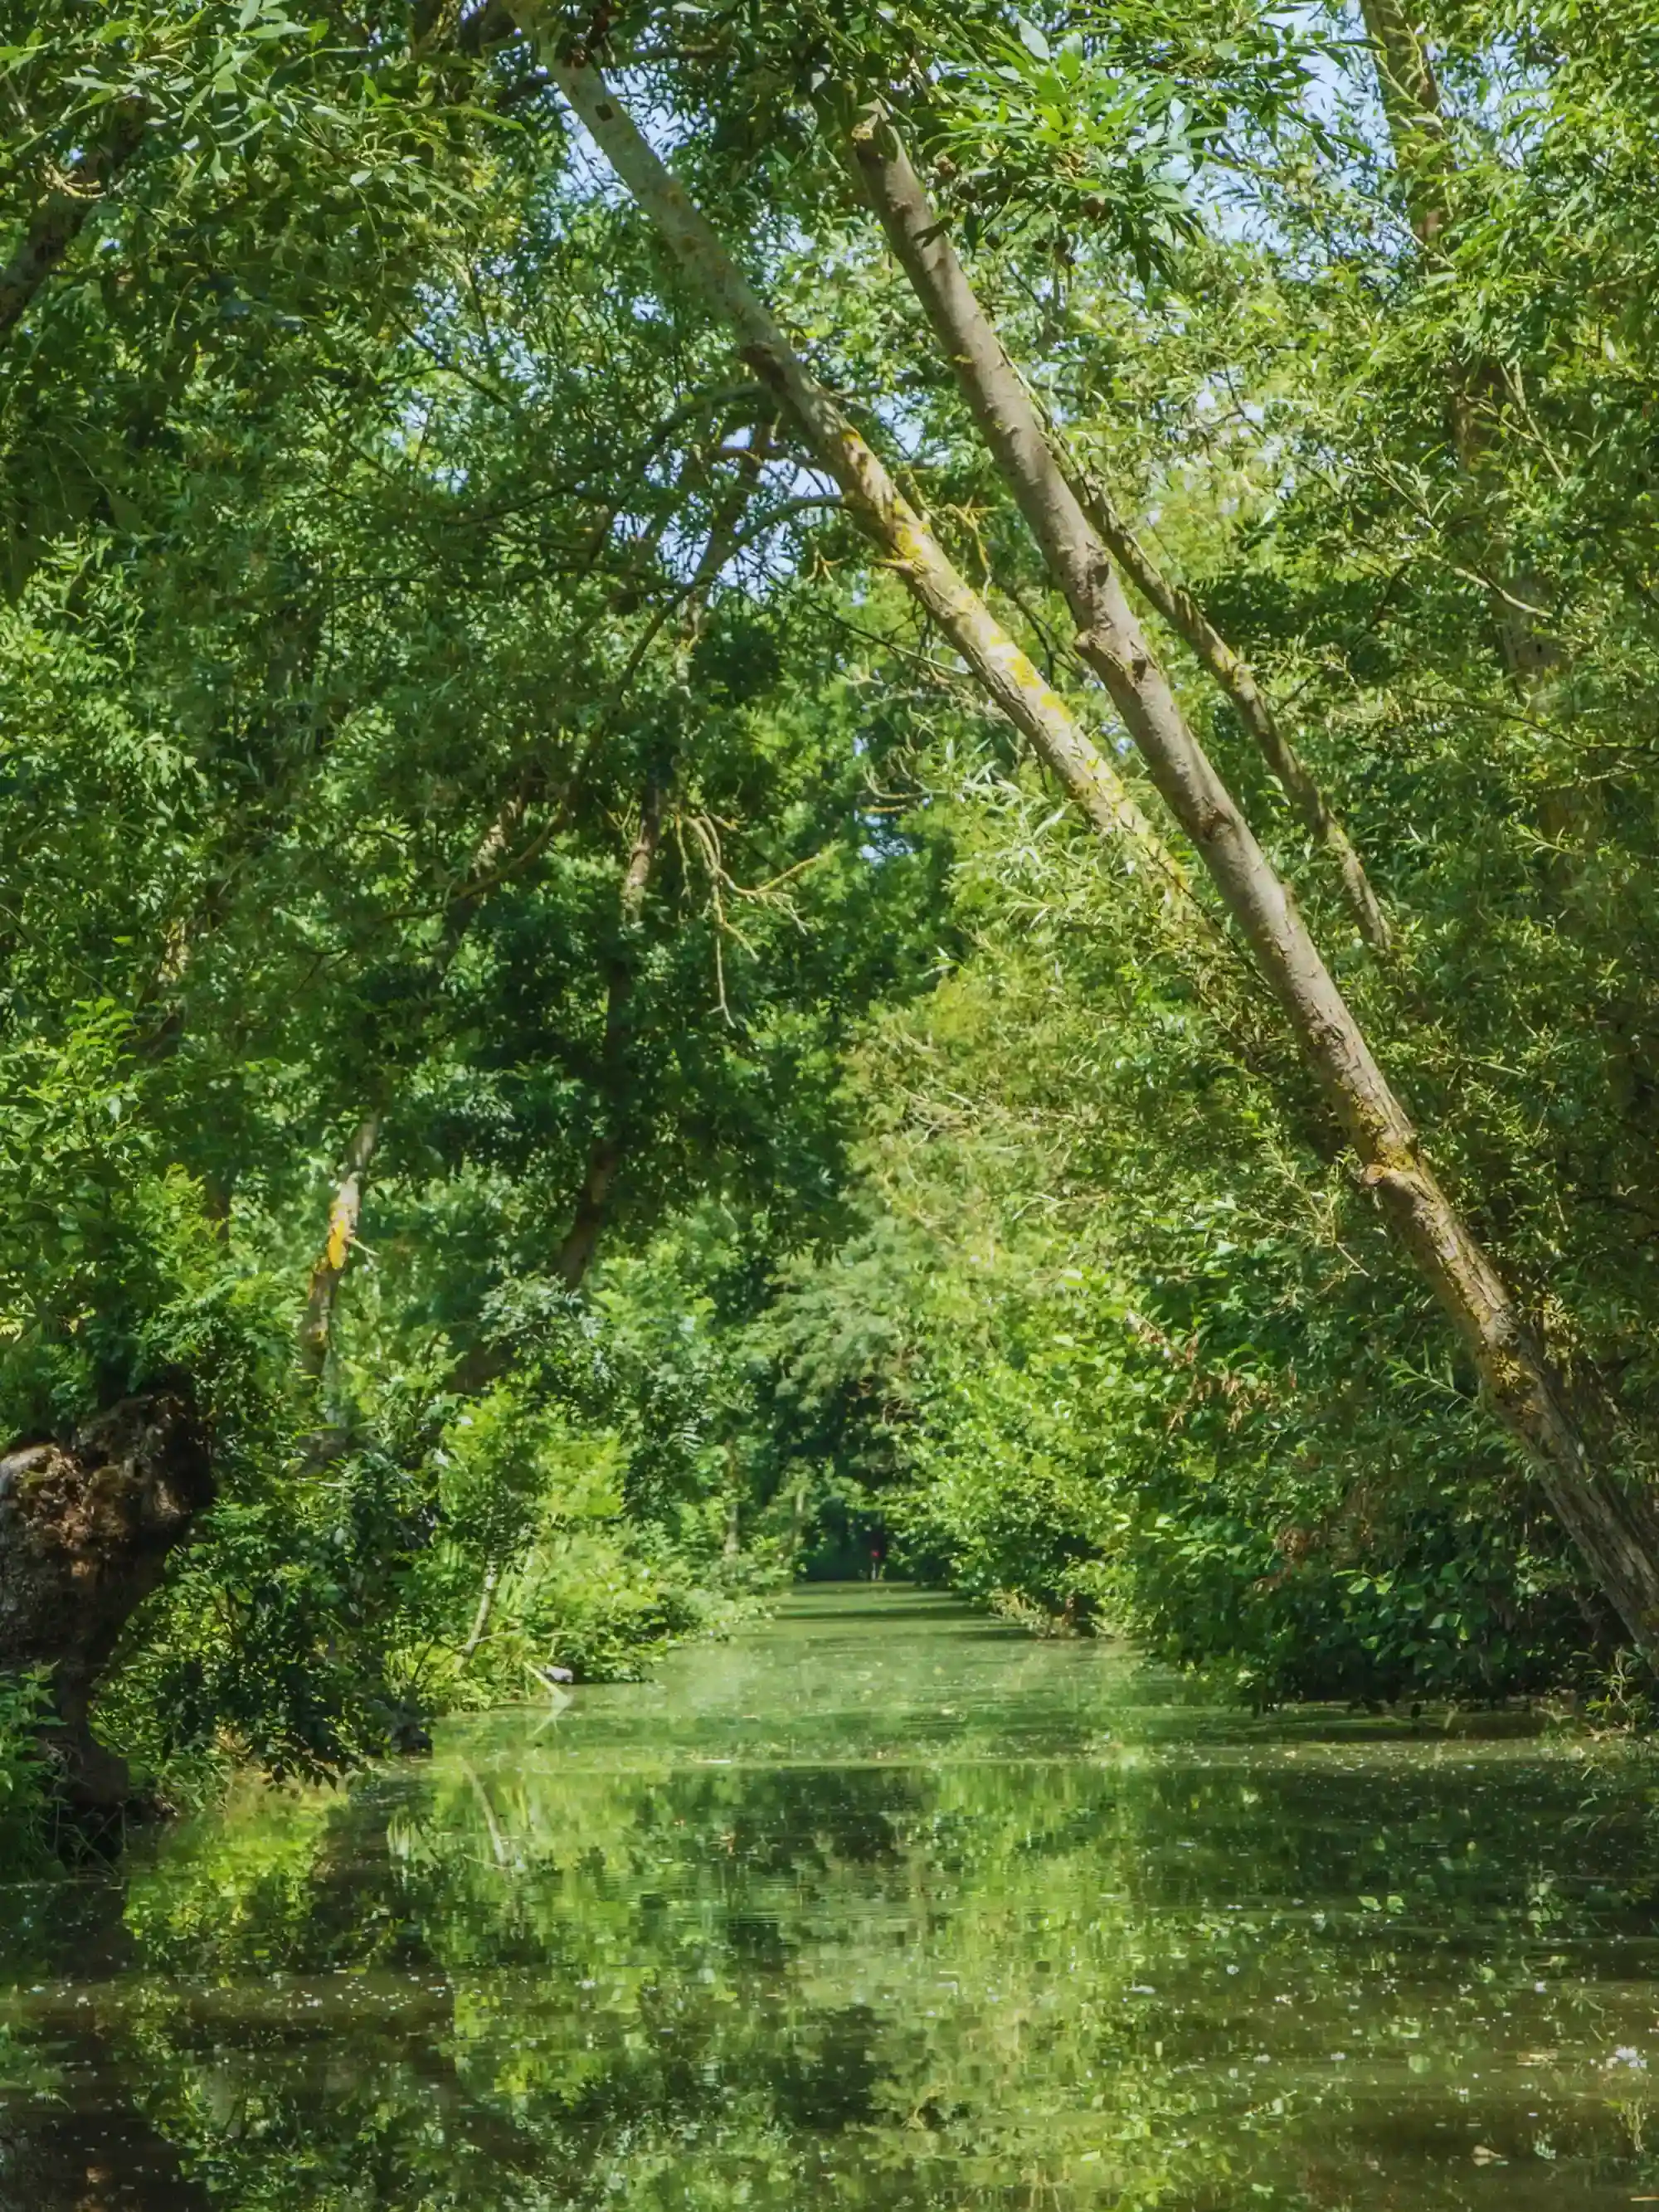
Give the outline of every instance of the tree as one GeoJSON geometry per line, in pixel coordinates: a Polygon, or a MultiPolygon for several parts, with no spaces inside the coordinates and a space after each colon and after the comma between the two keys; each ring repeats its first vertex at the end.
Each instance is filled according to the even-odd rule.
{"type": "MultiPolygon", "coordinates": [[[[1277,876],[1182,714],[1101,547],[1047,444],[1030,401],[900,155],[878,160],[869,134],[860,140],[860,160],[979,421],[1078,623],[1079,650],[1108,689],[1165,800],[1215,880],[1398,1232],[1457,1328],[1503,1419],[1534,1461],[1556,1508],[1636,1640],[1650,1656],[1659,1655],[1659,1523],[1643,1486],[1595,1468],[1577,1417],[1507,1287],[1423,1156],[1417,1135],[1277,876]]],[[[861,460],[840,416],[774,328],[767,329],[734,267],[672,183],[591,63],[554,64],[561,86],[676,250],[751,346],[762,347],[826,466],[839,459],[850,481],[861,460]]],[[[941,617],[953,603],[910,518],[864,464],[865,501],[910,561],[912,575],[941,617]]],[[[1024,705],[1002,674],[1006,655],[987,643],[972,664],[993,696],[1011,714],[1024,705]]],[[[1057,765],[1069,757],[1027,708],[1025,726],[1057,765]]]]}

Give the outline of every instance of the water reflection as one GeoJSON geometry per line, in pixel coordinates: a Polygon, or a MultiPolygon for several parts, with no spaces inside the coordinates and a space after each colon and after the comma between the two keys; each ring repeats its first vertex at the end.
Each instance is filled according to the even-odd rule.
{"type": "Polygon", "coordinates": [[[126,1889],[15,1916],[13,1993],[0,2018],[0,2203],[44,2212],[208,2205],[268,2212],[840,2208],[1324,2208],[1324,2212],[1622,2205],[1659,2194],[1659,2137],[1649,2064],[1659,2064],[1650,1762],[1522,1741],[1427,1738],[1327,1713],[1259,1722],[1191,1699],[1102,1646],[1032,1644],[940,1600],[871,1589],[803,1594],[781,1620],[730,1646],[681,1654],[656,1686],[581,1692],[559,1714],[507,1714],[451,1731],[434,1758],[337,1796],[249,1796],[128,1869],[126,1889]]]}

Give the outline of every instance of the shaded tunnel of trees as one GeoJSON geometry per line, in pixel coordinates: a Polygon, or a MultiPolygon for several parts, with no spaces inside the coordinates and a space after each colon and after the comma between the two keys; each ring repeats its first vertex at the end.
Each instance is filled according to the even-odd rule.
{"type": "Polygon", "coordinates": [[[98,1811],[186,1796],[228,1761],[322,1774],[422,1737],[434,1714],[635,1670],[667,1640],[725,1623],[797,1573],[900,1572],[951,1584],[1038,1626],[1124,1631],[1258,1698],[1632,1695],[1659,1655],[1659,222],[1655,29],[1638,0],[1397,0],[866,6],[41,3],[0,56],[8,120],[0,193],[0,1773],[14,1806],[49,1788],[98,1811]]]}

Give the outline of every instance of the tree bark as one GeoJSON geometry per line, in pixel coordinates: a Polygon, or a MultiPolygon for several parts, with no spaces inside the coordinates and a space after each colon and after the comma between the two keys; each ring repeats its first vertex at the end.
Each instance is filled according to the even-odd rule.
{"type": "Polygon", "coordinates": [[[1447,184],[1451,165],[1451,153],[1437,87],[1420,31],[1398,0],[1361,0],[1361,13],[1375,56],[1379,91],[1397,167],[1405,188],[1408,216],[1420,246],[1431,251],[1449,223],[1447,184]]]}
{"type": "Polygon", "coordinates": [[[359,1231],[364,1183],[380,1136],[380,1116],[369,1115],[359,1126],[349,1144],[331,1207],[327,1237],[313,1268],[299,1341],[299,1363],[304,1374],[320,1381],[327,1363],[337,1295],[359,1231]]]}
{"type": "Polygon", "coordinates": [[[480,1646],[487,1632],[501,1577],[500,1565],[492,1560],[487,1564],[472,1623],[467,1637],[458,1655],[458,1666],[463,1668],[468,1665],[480,1646]]]}
{"type": "MultiPolygon", "coordinates": [[[[0,349],[3,346],[46,281],[63,258],[115,179],[141,147],[152,112],[142,97],[118,101],[104,138],[76,155],[39,196],[16,248],[0,275],[0,349]]],[[[469,92],[478,61],[514,30],[513,15],[502,0],[484,0],[484,4],[465,10],[454,0],[428,1],[415,10],[413,42],[416,51],[428,54],[447,49],[476,64],[464,89],[469,92]]]]}
{"type": "MultiPolygon", "coordinates": [[[[953,252],[935,226],[926,301],[968,398],[1079,622],[1080,650],[1103,678],[1164,798],[1194,844],[1246,938],[1398,1234],[1457,1328],[1501,1418],[1528,1453],[1553,1505],[1646,1656],[1659,1663],[1659,1514],[1644,1486],[1613,1480],[1594,1467],[1563,1390],[1501,1279],[1422,1156],[1417,1136],[1280,882],[1185,721],[1132,613],[1110,563],[1048,447],[1028,396],[972,295],[953,252]]],[[[565,95],[683,265],[731,323],[750,366],[786,400],[852,507],[962,653],[989,696],[1054,766],[1065,786],[1102,834],[1143,841],[1150,834],[1120,779],[1101,784],[1097,751],[1077,752],[1078,725],[958,576],[863,440],[799,359],[708,224],[657,159],[590,62],[550,56],[549,65],[565,95]]]]}
{"type": "MultiPolygon", "coordinates": [[[[1422,31],[1400,0],[1360,0],[1395,165],[1404,193],[1407,218],[1425,259],[1444,268],[1444,244],[1451,222],[1450,192],[1456,169],[1437,81],[1422,31]]],[[[1472,368],[1449,366],[1448,408],[1451,441],[1462,471],[1472,477],[1480,473],[1483,442],[1474,403],[1480,388],[1500,380],[1496,363],[1478,362],[1472,368]]],[[[1505,610],[1496,591],[1492,600],[1502,626],[1505,610]]]]}
{"type": "Polygon", "coordinates": [[[131,1785],[125,1762],[96,1741],[88,1723],[92,1698],[131,1616],[160,1582],[167,1554],[185,1539],[215,1494],[207,1439],[185,1385],[127,1399],[85,1423],[67,1440],[19,1443],[0,1460],[0,1667],[50,1668],[56,1714],[47,1738],[61,1764],[67,1797],[83,1809],[113,1813],[131,1799],[131,1785]]]}
{"type": "MultiPolygon", "coordinates": [[[[1333,860],[1355,921],[1370,948],[1385,955],[1392,947],[1392,933],[1358,853],[1314,777],[1279,726],[1277,717],[1249,666],[1225,641],[1193,596],[1165,576],[1103,487],[1079,465],[1048,424],[1042,423],[1043,436],[1103,544],[1154,609],[1184,642],[1233,706],[1266,763],[1311,837],[1333,860]]],[[[855,131],[851,146],[853,168],[913,285],[926,299],[927,249],[939,225],[919,179],[891,127],[855,131]]]]}

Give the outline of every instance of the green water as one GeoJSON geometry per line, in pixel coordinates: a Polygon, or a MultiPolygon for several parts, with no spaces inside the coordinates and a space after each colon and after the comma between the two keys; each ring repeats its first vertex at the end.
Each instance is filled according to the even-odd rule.
{"type": "Polygon", "coordinates": [[[339,1793],[258,1793],[139,1848],[119,1880],[0,1891],[9,1932],[0,2044],[0,2203],[9,2212],[497,2212],[971,2208],[1435,2212],[1444,2207],[1600,2209],[1659,2199],[1658,1860],[1651,1762],[1528,1739],[1416,1735],[1327,1711],[1258,1721],[1188,1698],[1109,1646],[1031,1641],[942,1599],[864,1586],[809,1591],[734,1644],[678,1654],[653,1686],[579,1690],[560,1711],[514,1711],[449,1729],[436,1753],[339,1793]]]}

